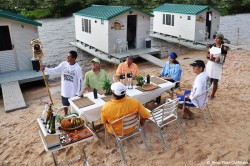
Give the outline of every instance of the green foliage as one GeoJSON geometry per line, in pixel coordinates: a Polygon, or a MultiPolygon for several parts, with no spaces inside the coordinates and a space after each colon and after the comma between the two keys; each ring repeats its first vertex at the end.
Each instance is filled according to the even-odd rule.
{"type": "Polygon", "coordinates": [[[214,0],[150,0],[152,1],[146,0],[83,0],[25,0],[5,0],[0,2],[0,9],[18,13],[33,19],[37,18],[52,17],[57,17],[68,16],[75,12],[92,5],[92,4],[103,5],[115,5],[130,6],[149,12],[151,12],[153,8],[157,7],[162,4],[165,3],[187,4],[206,5],[211,5],[220,10],[222,15],[233,14],[241,13],[250,11],[250,0],[220,0],[222,1],[214,0]]]}
{"type": "Polygon", "coordinates": [[[111,88],[111,84],[112,84],[110,80],[108,79],[104,80],[103,83],[104,83],[102,88],[104,88],[102,89],[106,91],[106,94],[112,94],[111,88]]]}
{"type": "Polygon", "coordinates": [[[48,9],[43,9],[45,10],[39,9],[32,11],[28,11],[24,9],[20,12],[20,14],[33,19],[37,19],[46,18],[51,16],[50,10],[48,9]]]}
{"type": "Polygon", "coordinates": [[[138,83],[137,86],[142,86],[144,83],[144,78],[141,76],[137,76],[136,79],[138,83]]]}

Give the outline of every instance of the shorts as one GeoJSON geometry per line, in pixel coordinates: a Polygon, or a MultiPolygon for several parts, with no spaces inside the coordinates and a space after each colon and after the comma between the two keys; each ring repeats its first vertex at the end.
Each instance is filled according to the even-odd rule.
{"type": "Polygon", "coordinates": [[[70,104],[68,100],[70,98],[68,98],[61,96],[61,98],[63,106],[69,106],[70,104]]]}
{"type": "MultiPolygon", "coordinates": [[[[179,98],[179,104],[183,104],[185,96],[186,95],[191,93],[191,90],[186,90],[184,93],[184,95],[180,95],[176,97],[179,98]]],[[[195,106],[188,97],[187,99],[186,97],[185,102],[185,106],[191,107],[195,107],[195,106]]]]}
{"type": "Polygon", "coordinates": [[[213,83],[218,83],[219,79],[210,78],[210,82],[213,83]]]}

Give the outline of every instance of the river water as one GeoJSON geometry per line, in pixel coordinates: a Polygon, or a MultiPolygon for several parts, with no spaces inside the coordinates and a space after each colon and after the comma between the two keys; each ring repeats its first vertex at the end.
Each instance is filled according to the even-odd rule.
{"type": "MultiPolygon", "coordinates": [[[[42,27],[39,27],[39,33],[40,39],[43,45],[43,49],[45,56],[43,61],[46,66],[54,66],[65,60],[66,60],[67,54],[70,50],[75,50],[77,49],[68,43],[75,40],[75,31],[74,16],[71,17],[55,19],[42,19],[37,21],[42,22],[42,27]]],[[[234,45],[250,45],[250,32],[249,28],[250,22],[250,14],[237,14],[239,15],[225,16],[221,17],[220,22],[220,30],[229,41],[234,45]]],[[[81,66],[83,66],[84,71],[89,70],[90,68],[89,62],[92,57],[86,53],[84,56],[79,56],[78,60],[81,66]]],[[[105,66],[109,64],[104,63],[105,66]]]]}

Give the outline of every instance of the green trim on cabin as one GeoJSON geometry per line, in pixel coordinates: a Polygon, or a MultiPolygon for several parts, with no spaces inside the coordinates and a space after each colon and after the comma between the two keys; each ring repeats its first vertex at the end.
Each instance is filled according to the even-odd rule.
{"type": "Polygon", "coordinates": [[[39,22],[35,21],[23,16],[13,13],[6,11],[4,11],[0,9],[0,17],[1,17],[13,20],[22,22],[33,25],[37,26],[41,26],[43,25],[39,22]]]}
{"type": "Polygon", "coordinates": [[[205,10],[210,9],[208,8],[212,8],[217,11],[219,11],[211,6],[205,5],[197,5],[181,4],[171,4],[165,3],[154,9],[153,10],[153,11],[164,12],[174,13],[187,14],[195,15],[204,11],[205,10]]]}
{"type": "Polygon", "coordinates": [[[73,14],[75,15],[84,16],[92,18],[102,19],[103,20],[109,20],[128,11],[131,10],[136,10],[147,15],[152,16],[153,16],[152,14],[136,9],[131,7],[125,6],[113,6],[97,5],[93,5],[89,7],[81,10],[73,14]]]}

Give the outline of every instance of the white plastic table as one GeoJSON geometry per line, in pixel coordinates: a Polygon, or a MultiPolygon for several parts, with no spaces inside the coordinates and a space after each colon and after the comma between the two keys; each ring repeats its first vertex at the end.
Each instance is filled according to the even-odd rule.
{"type": "MultiPolygon", "coordinates": [[[[81,117],[89,122],[93,122],[99,120],[100,118],[101,111],[102,107],[106,102],[102,99],[101,98],[106,96],[98,94],[98,98],[96,99],[94,99],[93,92],[89,92],[89,93],[84,94],[84,96],[89,98],[90,100],[94,102],[94,104],[92,105],[81,108],[78,108],[74,103],[72,100],[78,99],[80,97],[73,97],[69,99],[69,102],[71,107],[71,111],[74,112],[78,113],[80,117],[81,117]]],[[[168,82],[157,85],[161,88],[158,88],[154,90],[149,91],[145,91],[143,92],[137,89],[136,90],[136,86],[133,86],[133,89],[128,89],[126,90],[126,94],[127,96],[135,98],[143,104],[144,104],[151,101],[159,96],[164,92],[171,90],[175,87],[175,83],[174,83],[167,81],[168,82]]]]}

